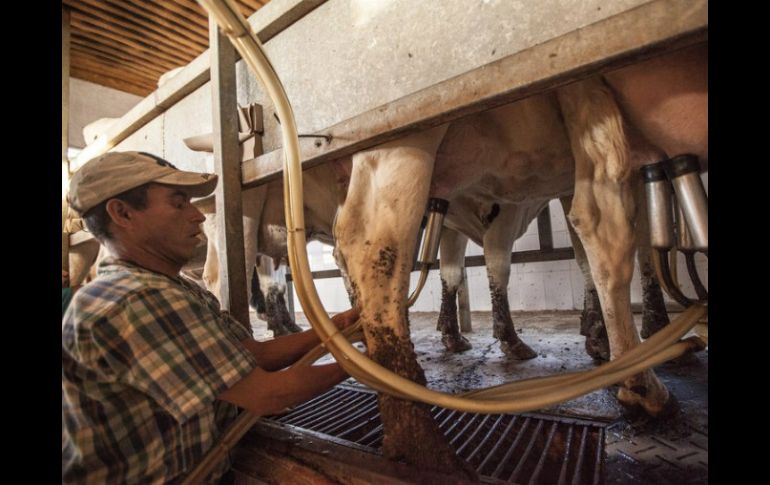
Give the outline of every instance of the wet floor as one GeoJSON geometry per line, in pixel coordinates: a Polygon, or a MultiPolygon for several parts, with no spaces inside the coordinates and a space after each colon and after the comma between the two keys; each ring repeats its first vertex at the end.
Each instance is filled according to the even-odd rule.
{"type": "MultiPolygon", "coordinates": [[[[576,399],[540,410],[543,413],[592,419],[607,423],[605,483],[618,484],[707,484],[708,459],[708,350],[689,356],[674,364],[666,363],[656,368],[657,375],[679,401],[680,413],[664,422],[651,421],[643,416],[626,416],[614,397],[617,388],[602,389],[576,399]]],[[[519,336],[538,354],[536,358],[525,361],[513,361],[505,355],[492,335],[492,312],[472,312],[473,331],[464,335],[472,345],[472,349],[459,354],[446,353],[440,340],[440,333],[436,330],[437,312],[410,314],[411,333],[418,359],[425,371],[429,388],[454,393],[483,388],[519,379],[592,369],[597,365],[584,351],[584,337],[579,334],[579,311],[559,311],[555,312],[513,312],[512,317],[519,336]]],[[[252,319],[256,339],[263,339],[272,337],[263,321],[252,319]]],[[[297,314],[299,326],[310,328],[302,314],[297,314]]],[[[640,325],[640,314],[635,317],[640,325]]]]}

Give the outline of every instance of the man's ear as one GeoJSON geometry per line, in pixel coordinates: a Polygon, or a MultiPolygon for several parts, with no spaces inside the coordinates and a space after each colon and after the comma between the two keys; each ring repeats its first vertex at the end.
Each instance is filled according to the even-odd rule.
{"type": "Polygon", "coordinates": [[[110,199],[106,205],[106,210],[113,223],[121,227],[125,227],[131,224],[132,208],[124,201],[117,199],[110,199]]]}

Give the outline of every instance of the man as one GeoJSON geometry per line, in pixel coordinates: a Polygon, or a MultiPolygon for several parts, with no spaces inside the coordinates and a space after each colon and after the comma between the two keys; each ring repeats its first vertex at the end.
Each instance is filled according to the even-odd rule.
{"type": "MultiPolygon", "coordinates": [[[[178,275],[181,268],[194,252],[204,217],[189,199],[210,194],[218,181],[216,175],[180,171],[163,159],[141,152],[113,152],[89,161],[71,178],[69,202],[84,218],[87,228],[112,254],[100,264],[97,278],[76,293],[62,321],[62,409],[63,417],[62,470],[64,483],[177,483],[188,473],[214,443],[237,413],[236,405],[258,415],[272,414],[318,395],[348,377],[338,364],[284,369],[320,342],[312,330],[264,342],[255,342],[241,325],[220,308],[215,296],[178,275]]],[[[339,329],[354,323],[358,314],[352,310],[334,317],[339,329]]],[[[217,483],[229,466],[225,461],[209,477],[206,483],[217,483]]]]}

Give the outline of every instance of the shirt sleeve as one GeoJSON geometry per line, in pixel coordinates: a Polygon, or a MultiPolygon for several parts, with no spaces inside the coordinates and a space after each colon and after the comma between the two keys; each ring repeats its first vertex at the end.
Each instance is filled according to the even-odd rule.
{"type": "Polygon", "coordinates": [[[180,290],[148,288],[129,296],[109,324],[100,325],[95,339],[107,364],[124,383],[146,394],[179,422],[183,422],[212,404],[217,396],[243,378],[257,366],[256,361],[235,335],[224,328],[229,316],[213,311],[211,307],[180,290]]]}

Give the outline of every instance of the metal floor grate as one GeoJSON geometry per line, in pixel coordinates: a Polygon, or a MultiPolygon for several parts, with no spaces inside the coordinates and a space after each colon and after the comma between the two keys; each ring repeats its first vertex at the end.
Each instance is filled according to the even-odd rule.
{"type": "MultiPolygon", "coordinates": [[[[473,466],[487,483],[557,484],[561,485],[600,484],[605,482],[603,473],[605,424],[581,419],[563,418],[527,413],[517,415],[505,414],[485,415],[461,412],[433,406],[431,413],[460,456],[473,466]]],[[[294,409],[288,414],[266,419],[272,422],[333,437],[337,441],[374,453],[380,453],[383,436],[376,396],[373,391],[352,386],[339,385],[328,392],[294,409]]]]}

